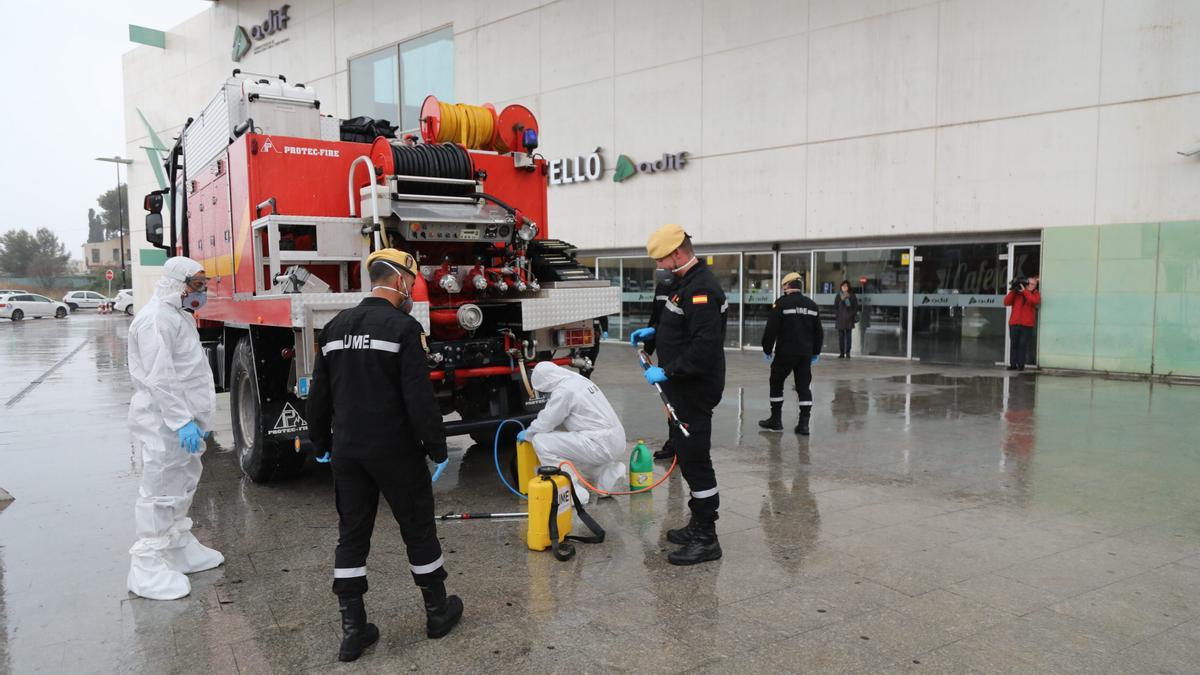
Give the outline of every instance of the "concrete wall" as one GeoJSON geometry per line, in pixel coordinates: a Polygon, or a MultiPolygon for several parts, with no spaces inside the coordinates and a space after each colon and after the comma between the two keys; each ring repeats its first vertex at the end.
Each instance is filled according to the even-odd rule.
{"type": "Polygon", "coordinates": [[[1044,367],[1165,375],[1200,377],[1200,222],[1180,222],[1125,224],[1049,229],[1044,232],[1042,259],[1042,284],[1043,300],[1040,323],[1039,364],[1044,367]]]}

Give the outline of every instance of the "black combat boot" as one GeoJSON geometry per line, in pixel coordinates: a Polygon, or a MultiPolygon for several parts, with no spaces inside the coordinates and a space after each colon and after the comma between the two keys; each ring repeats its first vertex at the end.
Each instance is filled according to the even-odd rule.
{"type": "Polygon", "coordinates": [[[377,641],[380,634],[378,628],[373,624],[367,622],[364,601],[361,595],[353,596],[339,597],[339,604],[342,620],[343,637],[339,651],[338,660],[344,662],[354,661],[362,655],[363,651],[377,641]]]}
{"type": "Polygon", "coordinates": [[[794,430],[796,434],[808,436],[810,433],[809,425],[811,413],[811,406],[802,406],[800,409],[799,421],[794,430]]]}
{"type": "Polygon", "coordinates": [[[653,457],[657,460],[662,460],[671,459],[675,457],[676,452],[672,443],[668,440],[660,450],[654,452],[653,457]]]}
{"type": "Polygon", "coordinates": [[[672,543],[678,545],[685,545],[690,542],[696,529],[697,524],[694,518],[689,518],[689,522],[684,527],[676,529],[668,529],[666,536],[667,540],[672,543]]]}
{"type": "Polygon", "coordinates": [[[460,598],[455,595],[447,596],[444,581],[435,581],[420,586],[424,601],[427,620],[427,636],[432,639],[438,639],[448,634],[460,620],[464,607],[460,598]]]}
{"type": "Polygon", "coordinates": [[[782,402],[771,402],[771,413],[769,418],[758,422],[758,425],[765,430],[781,432],[783,428],[781,416],[782,402]]]}
{"type": "Polygon", "coordinates": [[[685,566],[716,560],[722,558],[722,551],[715,530],[715,523],[695,523],[692,527],[692,537],[682,548],[668,555],[668,562],[674,565],[685,566]]]}

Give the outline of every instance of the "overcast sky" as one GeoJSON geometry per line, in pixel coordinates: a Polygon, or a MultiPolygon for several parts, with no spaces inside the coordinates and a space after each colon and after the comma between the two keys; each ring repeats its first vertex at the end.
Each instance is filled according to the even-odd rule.
{"type": "MultiPolygon", "coordinates": [[[[74,259],[82,256],[80,247],[87,239],[87,210],[95,205],[96,196],[116,185],[115,164],[97,162],[93,158],[124,153],[124,137],[121,56],[134,47],[128,40],[128,23],[166,31],[210,6],[206,0],[19,0],[5,3],[5,21],[0,27],[0,61],[5,95],[0,102],[0,231],[48,227],[58,235],[74,259]]],[[[133,217],[141,217],[140,206],[136,203],[133,217]]]]}

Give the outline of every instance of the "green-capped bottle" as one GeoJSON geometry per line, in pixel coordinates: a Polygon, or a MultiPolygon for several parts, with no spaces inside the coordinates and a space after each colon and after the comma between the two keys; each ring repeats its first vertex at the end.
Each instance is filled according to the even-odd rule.
{"type": "Polygon", "coordinates": [[[649,488],[653,482],[653,457],[651,451],[640,438],[631,452],[629,461],[630,481],[630,490],[636,491],[649,488]]]}

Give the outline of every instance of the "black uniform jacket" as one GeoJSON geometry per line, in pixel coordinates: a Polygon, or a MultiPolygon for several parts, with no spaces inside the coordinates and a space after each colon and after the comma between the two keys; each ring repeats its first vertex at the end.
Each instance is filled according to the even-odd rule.
{"type": "Polygon", "coordinates": [[[664,370],[672,384],[671,388],[699,394],[702,399],[719,401],[725,382],[725,359],[724,346],[728,303],[717,279],[703,261],[699,261],[683,277],[667,289],[667,296],[657,320],[655,340],[660,365],[664,370]]]}
{"type": "Polygon", "coordinates": [[[307,406],[310,439],[320,454],[328,450],[344,457],[372,458],[400,452],[424,454],[427,449],[446,446],[441,414],[430,380],[421,326],[417,320],[394,307],[385,298],[367,297],[356,307],[342,311],[327,324],[322,333],[307,406]]]}
{"type": "Polygon", "coordinates": [[[805,356],[809,357],[820,354],[823,343],[823,330],[816,303],[801,292],[786,293],[773,304],[762,339],[763,353],[790,356],[805,356]]]}
{"type": "MultiPolygon", "coordinates": [[[[665,303],[669,297],[668,293],[672,284],[666,283],[659,283],[655,285],[653,301],[648,326],[657,329],[658,322],[664,307],[665,303]]],[[[644,342],[644,350],[649,354],[654,354],[656,346],[656,339],[652,337],[644,342]]]]}

